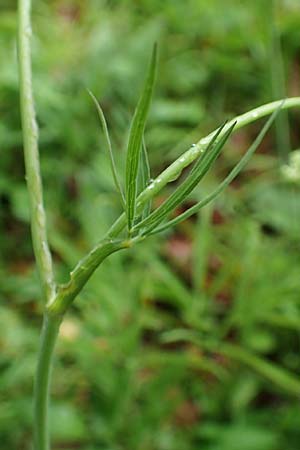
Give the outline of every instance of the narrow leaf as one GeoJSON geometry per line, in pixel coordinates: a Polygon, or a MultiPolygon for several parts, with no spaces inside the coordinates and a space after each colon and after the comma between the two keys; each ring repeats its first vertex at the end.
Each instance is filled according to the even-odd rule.
{"type": "Polygon", "coordinates": [[[214,191],[196,204],[175,218],[171,220],[159,227],[153,230],[151,234],[156,234],[156,233],[164,231],[170,227],[175,225],[183,221],[200,210],[203,207],[215,199],[236,177],[244,168],[250,159],[261,143],[266,134],[274,121],[280,110],[282,106],[282,103],[273,113],[265,124],[260,132],[254,141],[240,161],[236,165],[228,175],[219,185],[214,191]]]}
{"type": "Polygon", "coordinates": [[[116,187],[118,192],[120,193],[121,199],[123,206],[125,206],[125,198],[122,189],[121,184],[118,177],[116,166],[113,153],[111,142],[107,125],[103,110],[102,109],[97,99],[93,93],[89,90],[88,91],[88,92],[92,99],[96,107],[103,131],[108,152],[110,160],[111,168],[114,181],[116,187]]]}
{"type": "Polygon", "coordinates": [[[219,128],[212,138],[204,154],[200,156],[195,165],[186,179],[182,183],[161,206],[158,207],[149,217],[142,221],[137,226],[137,228],[145,228],[144,234],[147,234],[151,231],[172,211],[188,196],[205,175],[208,171],[220,153],[222,149],[233,130],[235,122],[218,141],[217,138],[223,129],[225,124],[219,128]]]}
{"type": "Polygon", "coordinates": [[[135,216],[137,191],[137,179],[139,162],[142,145],[142,140],[153,93],[157,63],[157,47],[155,44],[153,51],[149,69],[145,84],[132,121],[127,149],[126,172],[126,208],[128,228],[129,232],[131,230],[135,216]]]}
{"type": "MultiPolygon", "coordinates": [[[[146,145],[144,137],[143,136],[142,145],[142,150],[140,156],[140,187],[139,192],[141,192],[145,190],[149,184],[151,180],[151,174],[150,167],[146,145]]],[[[143,210],[141,215],[143,219],[149,216],[151,209],[151,200],[150,200],[143,206],[143,210]]]]}

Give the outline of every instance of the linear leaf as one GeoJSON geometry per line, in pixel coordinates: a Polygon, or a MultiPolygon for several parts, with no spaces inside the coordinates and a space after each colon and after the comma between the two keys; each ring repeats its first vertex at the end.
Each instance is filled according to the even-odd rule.
{"type": "Polygon", "coordinates": [[[186,179],[182,183],[161,206],[160,206],[147,218],[139,223],[136,228],[145,228],[144,234],[147,234],[151,231],[173,210],[185,199],[206,174],[220,153],[222,149],[233,130],[235,122],[219,140],[216,139],[224,128],[225,124],[219,128],[212,138],[204,154],[200,156],[195,165],[186,179]]]}
{"type": "Polygon", "coordinates": [[[228,175],[219,185],[214,191],[196,204],[175,218],[171,220],[159,227],[153,230],[151,234],[156,234],[156,233],[164,231],[170,227],[175,225],[183,221],[200,210],[203,207],[215,199],[236,177],[244,168],[260,144],[277,116],[282,106],[281,104],[273,113],[265,124],[260,132],[254,141],[240,161],[236,165],[228,175]]]}
{"type": "MultiPolygon", "coordinates": [[[[144,137],[143,136],[142,143],[142,150],[140,156],[140,185],[139,192],[141,192],[145,189],[146,189],[149,184],[151,180],[151,174],[150,167],[146,145],[144,137]]],[[[150,215],[151,207],[151,201],[147,201],[143,208],[142,215],[143,219],[150,215]]]]}
{"type": "Polygon", "coordinates": [[[144,87],[136,109],[134,115],[131,125],[127,150],[126,171],[126,208],[128,228],[129,232],[131,230],[135,216],[137,191],[137,179],[140,154],[145,126],[152,98],[156,72],[157,62],[157,46],[155,43],[153,50],[150,66],[144,87]]]}
{"type": "Polygon", "coordinates": [[[113,153],[111,142],[107,125],[104,113],[97,99],[93,93],[89,90],[88,91],[88,92],[92,99],[96,107],[103,131],[109,155],[112,173],[114,181],[116,187],[118,192],[120,193],[123,206],[125,206],[125,199],[124,194],[122,190],[121,184],[118,177],[116,166],[113,153]]]}

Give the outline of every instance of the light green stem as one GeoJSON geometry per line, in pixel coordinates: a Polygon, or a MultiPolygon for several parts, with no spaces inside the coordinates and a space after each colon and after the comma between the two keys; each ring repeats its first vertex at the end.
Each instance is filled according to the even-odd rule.
{"type": "Polygon", "coordinates": [[[87,254],[84,258],[80,260],[74,269],[70,272],[70,279],[68,283],[59,286],[57,292],[56,296],[53,301],[47,304],[47,311],[52,314],[59,315],[64,314],[87,282],[93,273],[108,256],[120,250],[131,247],[137,240],[141,240],[141,238],[135,238],[137,239],[113,240],[105,239],[98,243],[91,252],[87,254]]]}
{"type": "MultiPolygon", "coordinates": [[[[52,264],[52,260],[47,240],[46,221],[46,215],[44,210],[42,184],[40,172],[38,141],[38,130],[35,113],[32,85],[31,54],[30,45],[31,31],[30,16],[31,4],[30,0],[19,0],[18,15],[18,53],[21,115],[23,134],[25,166],[30,206],[33,247],[39,275],[42,287],[45,304],[53,299],[55,295],[55,287],[52,264]]],[[[35,382],[34,405],[35,414],[34,423],[35,450],[49,450],[48,433],[48,406],[50,371],[54,347],[61,320],[60,316],[52,317],[45,314],[40,343],[40,348],[35,382]]]]}
{"type": "Polygon", "coordinates": [[[48,245],[46,226],[46,218],[43,201],[42,184],[40,173],[40,168],[38,144],[38,130],[35,113],[32,86],[31,53],[30,48],[31,29],[30,18],[31,0],[19,0],[18,17],[18,47],[20,98],[24,148],[25,166],[27,183],[30,203],[31,221],[31,226],[33,245],[38,270],[43,290],[45,302],[53,297],[55,293],[55,286],[53,277],[52,260],[48,245]]]}
{"type": "Polygon", "coordinates": [[[52,316],[45,313],[41,336],[37,370],[35,379],[34,398],[34,440],[35,450],[49,450],[49,425],[48,414],[49,392],[50,381],[52,362],[54,349],[59,330],[59,327],[62,320],[62,316],[52,316]]]}

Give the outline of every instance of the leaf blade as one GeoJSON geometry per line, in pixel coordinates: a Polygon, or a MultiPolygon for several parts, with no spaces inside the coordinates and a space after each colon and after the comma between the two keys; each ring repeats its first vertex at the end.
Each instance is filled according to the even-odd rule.
{"type": "Polygon", "coordinates": [[[143,90],[134,114],[131,125],[127,149],[126,170],[126,210],[128,231],[130,232],[134,221],[136,209],[137,185],[137,179],[140,153],[142,145],[142,141],[146,122],[152,98],[156,73],[157,63],[157,46],[155,43],[153,50],[150,64],[143,90]]]}
{"type": "Polygon", "coordinates": [[[224,128],[225,124],[220,127],[210,141],[206,150],[205,154],[200,157],[188,176],[178,188],[171,194],[169,198],[146,218],[139,223],[136,228],[145,227],[145,235],[150,232],[173,210],[185,199],[206,174],[220,153],[222,149],[233,130],[235,123],[233,123],[223,136],[216,142],[219,135],[224,128]]]}
{"type": "MultiPolygon", "coordinates": [[[[151,179],[151,173],[148,155],[146,144],[145,142],[145,138],[143,136],[142,145],[142,149],[140,157],[140,165],[141,167],[140,172],[141,184],[140,188],[140,192],[144,191],[150,183],[151,179]]],[[[146,203],[143,208],[142,215],[141,215],[143,219],[149,216],[151,209],[151,200],[147,202],[146,203]]]]}

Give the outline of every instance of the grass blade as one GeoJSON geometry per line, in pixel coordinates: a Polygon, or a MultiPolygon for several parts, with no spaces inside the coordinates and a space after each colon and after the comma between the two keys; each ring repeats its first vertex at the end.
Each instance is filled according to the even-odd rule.
{"type": "Polygon", "coordinates": [[[254,141],[240,161],[236,165],[228,175],[219,185],[214,191],[199,202],[175,218],[169,221],[163,225],[155,229],[151,234],[155,234],[159,232],[164,231],[170,227],[175,225],[183,221],[192,215],[196,213],[203,207],[215,199],[234,179],[244,168],[262,141],[278,114],[281,108],[283,103],[273,113],[265,124],[260,132],[254,141]]]}
{"type": "Polygon", "coordinates": [[[103,131],[108,152],[110,160],[111,168],[114,181],[117,190],[120,194],[123,207],[125,207],[125,199],[123,191],[118,176],[115,162],[112,147],[108,129],[104,113],[97,99],[93,93],[89,90],[88,91],[88,92],[92,99],[96,107],[101,124],[103,131]]]}
{"type": "Polygon", "coordinates": [[[155,44],[153,51],[150,65],[143,91],[134,114],[131,126],[127,150],[126,171],[126,207],[128,230],[130,232],[134,221],[136,208],[137,186],[137,179],[141,148],[142,148],[142,141],[146,122],[152,98],[156,72],[157,62],[157,47],[155,44]]]}
{"type": "Polygon", "coordinates": [[[217,138],[224,128],[225,124],[220,127],[212,138],[204,154],[200,156],[195,165],[188,176],[183,182],[171,195],[166,201],[144,220],[139,223],[136,228],[144,227],[145,231],[144,234],[148,234],[151,231],[172,211],[188,196],[205,175],[208,171],[220,153],[222,149],[233,130],[235,123],[230,127],[226,132],[218,141],[217,138]]]}

